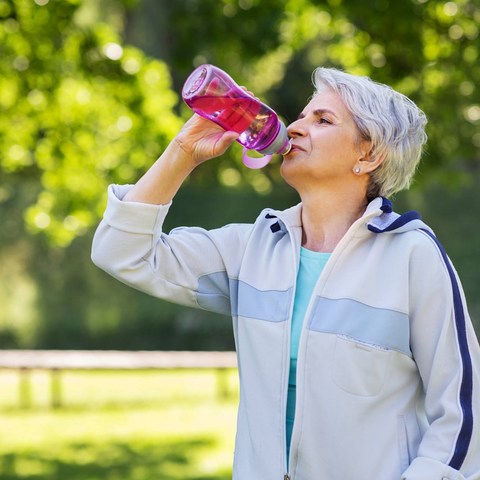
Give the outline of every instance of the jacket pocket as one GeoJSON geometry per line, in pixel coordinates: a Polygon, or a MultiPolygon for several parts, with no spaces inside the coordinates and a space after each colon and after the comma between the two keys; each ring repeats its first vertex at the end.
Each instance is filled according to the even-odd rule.
{"type": "Polygon", "coordinates": [[[384,348],[356,341],[354,339],[344,336],[337,336],[336,340],[333,364],[333,380],[336,385],[343,390],[349,393],[360,396],[374,396],[380,393],[385,382],[390,363],[390,351],[384,348]]]}

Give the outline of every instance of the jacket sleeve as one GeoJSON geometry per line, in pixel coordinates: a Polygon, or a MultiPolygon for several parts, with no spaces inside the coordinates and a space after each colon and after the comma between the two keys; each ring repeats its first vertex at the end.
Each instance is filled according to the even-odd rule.
{"type": "Polygon", "coordinates": [[[151,205],[122,201],[130,186],[110,185],[108,193],[108,202],[104,216],[94,236],[92,248],[92,260],[97,266],[125,284],[149,294],[172,302],[226,314],[231,314],[230,290],[231,280],[237,278],[241,254],[244,249],[251,229],[251,225],[232,225],[209,231],[195,227],[174,229],[168,235],[161,230],[170,205],[151,205]]]}
{"type": "Polygon", "coordinates": [[[425,395],[424,411],[426,420],[425,430],[415,458],[402,476],[402,480],[480,480],[480,351],[477,338],[468,314],[465,299],[459,279],[443,248],[430,231],[420,233],[425,236],[411,263],[410,300],[411,328],[411,345],[413,356],[421,376],[425,395]]]}

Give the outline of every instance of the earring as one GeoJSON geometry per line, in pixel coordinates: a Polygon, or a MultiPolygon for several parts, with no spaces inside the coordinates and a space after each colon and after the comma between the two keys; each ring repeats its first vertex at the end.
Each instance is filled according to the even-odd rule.
{"type": "Polygon", "coordinates": [[[361,168],[357,166],[354,170],[354,173],[358,175],[360,173],[361,169],[361,168]]]}

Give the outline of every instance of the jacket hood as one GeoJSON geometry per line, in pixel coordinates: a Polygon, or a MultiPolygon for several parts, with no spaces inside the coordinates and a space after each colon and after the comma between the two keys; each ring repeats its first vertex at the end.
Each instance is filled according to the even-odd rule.
{"type": "Polygon", "coordinates": [[[392,204],[386,197],[379,197],[371,202],[367,211],[375,204],[380,211],[378,215],[372,217],[367,226],[370,231],[376,233],[401,233],[412,230],[421,229],[431,231],[431,229],[423,222],[419,213],[415,211],[410,211],[400,215],[393,211],[392,204]]]}

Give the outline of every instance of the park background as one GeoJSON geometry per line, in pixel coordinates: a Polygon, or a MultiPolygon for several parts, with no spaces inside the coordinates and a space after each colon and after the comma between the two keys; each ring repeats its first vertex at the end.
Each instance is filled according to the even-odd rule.
{"type": "MultiPolygon", "coordinates": [[[[232,350],[233,342],[229,318],[167,304],[123,286],[94,267],[90,261],[91,238],[105,208],[107,184],[135,182],[162,151],[191,113],[181,101],[181,86],[193,68],[203,63],[217,64],[279,112],[287,124],[296,118],[312,93],[311,72],[318,65],[333,66],[386,83],[412,98],[427,113],[429,143],[412,189],[393,198],[396,211],[418,210],[445,246],[462,280],[476,331],[480,334],[480,230],[477,223],[480,209],[480,63],[480,6],[476,0],[373,0],[367,3],[353,0],[0,0],[0,349],[232,350]]],[[[13,377],[0,384],[0,479],[119,478],[136,480],[189,478],[211,480],[228,478],[235,407],[235,378],[231,379],[234,398],[220,400],[206,386],[215,381],[206,377],[195,387],[196,374],[178,388],[178,377],[127,379],[107,376],[98,380],[105,386],[101,394],[88,377],[71,377],[71,409],[60,413],[49,412],[42,397],[44,379],[38,376],[39,404],[32,412],[16,412],[12,393],[13,377]],[[188,429],[174,441],[168,435],[178,435],[186,411],[200,415],[186,423],[204,432],[200,438],[188,429]],[[66,440],[62,435],[79,422],[84,424],[83,433],[66,440]],[[123,423],[123,437],[113,442],[106,432],[123,423]],[[206,450],[214,453],[208,466],[195,464],[206,450]],[[173,407],[181,408],[177,422],[166,422],[173,407]],[[120,403],[107,396],[108,387],[120,403]],[[215,414],[204,413],[208,404],[215,414]],[[43,442],[49,451],[38,450],[43,442]]],[[[242,167],[240,146],[235,144],[225,156],[202,166],[189,177],[173,204],[166,226],[197,225],[212,228],[231,222],[252,222],[263,207],[285,208],[299,201],[295,193],[279,178],[278,159],[259,172],[242,167]]]]}

